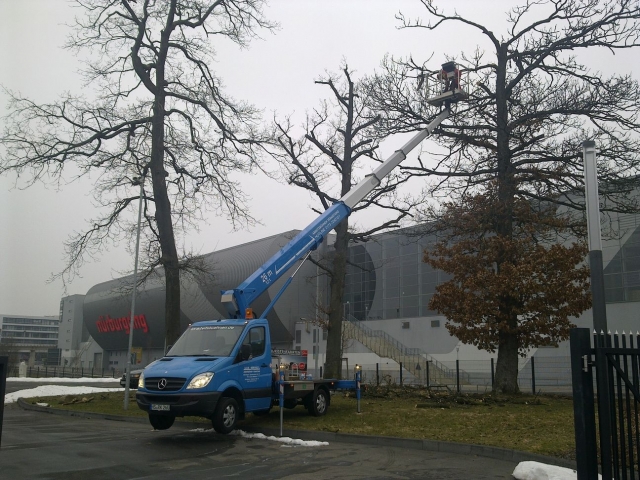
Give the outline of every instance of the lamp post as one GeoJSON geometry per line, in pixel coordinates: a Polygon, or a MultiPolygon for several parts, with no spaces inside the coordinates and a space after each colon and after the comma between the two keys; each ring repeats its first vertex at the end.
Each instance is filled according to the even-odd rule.
{"type": "Polygon", "coordinates": [[[128,410],[130,391],[131,359],[134,325],[134,319],[135,305],[137,286],[137,277],[140,235],[141,225],[142,206],[143,194],[143,185],[144,177],[135,177],[133,180],[132,185],[140,187],[138,217],[134,266],[133,287],[131,309],[130,314],[129,337],[127,356],[127,360],[125,384],[124,410],[128,410]]]}
{"type": "Polygon", "coordinates": [[[589,262],[591,279],[593,326],[597,333],[607,333],[607,323],[604,284],[603,264],[598,189],[595,142],[586,140],[583,144],[584,174],[585,178],[585,193],[588,233],[589,251],[589,262]]]}

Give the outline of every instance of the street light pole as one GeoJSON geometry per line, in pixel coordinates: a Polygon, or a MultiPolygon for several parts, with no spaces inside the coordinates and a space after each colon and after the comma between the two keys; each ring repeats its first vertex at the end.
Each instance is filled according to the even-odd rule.
{"type": "Polygon", "coordinates": [[[138,216],[134,267],[132,300],[130,314],[129,339],[127,355],[127,362],[125,384],[124,411],[128,409],[130,392],[131,360],[132,347],[134,328],[134,319],[135,305],[137,286],[137,278],[140,236],[142,211],[143,189],[143,183],[144,177],[135,177],[132,184],[140,187],[138,216]]]}
{"type": "Polygon", "coordinates": [[[593,326],[597,333],[608,332],[607,323],[604,284],[603,263],[600,218],[595,141],[584,141],[583,150],[585,185],[585,193],[588,233],[589,251],[589,262],[591,279],[593,326]]]}

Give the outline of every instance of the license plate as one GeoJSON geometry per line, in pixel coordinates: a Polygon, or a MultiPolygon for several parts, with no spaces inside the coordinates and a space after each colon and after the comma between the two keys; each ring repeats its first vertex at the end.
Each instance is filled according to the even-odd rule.
{"type": "Polygon", "coordinates": [[[152,404],[151,406],[151,410],[158,411],[169,411],[170,409],[170,405],[158,404],[152,404]]]}

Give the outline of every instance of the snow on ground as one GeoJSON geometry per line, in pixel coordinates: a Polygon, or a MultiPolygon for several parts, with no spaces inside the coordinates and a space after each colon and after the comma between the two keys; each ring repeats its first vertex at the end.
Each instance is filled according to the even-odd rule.
{"type": "MultiPolygon", "coordinates": [[[[548,465],[532,461],[527,461],[523,462],[520,462],[512,474],[516,480],[577,480],[577,474],[575,470],[556,466],[548,465]]],[[[597,478],[602,478],[600,474],[597,478]]]]}
{"type": "MultiPolygon", "coordinates": [[[[123,391],[123,388],[104,388],[81,386],[42,385],[31,389],[22,390],[5,394],[4,404],[8,404],[16,402],[18,398],[27,398],[51,396],[72,395],[79,395],[93,393],[98,393],[119,391],[123,391]]],[[[90,381],[94,379],[85,379],[85,381],[90,381]]]]}
{"type": "MultiPolygon", "coordinates": [[[[283,437],[267,436],[261,433],[248,433],[237,429],[228,434],[234,436],[239,436],[250,439],[255,439],[279,442],[286,444],[282,446],[291,446],[295,445],[297,446],[316,447],[329,445],[329,442],[317,441],[307,441],[299,439],[295,439],[288,437],[283,437]]],[[[214,432],[214,430],[212,429],[197,428],[190,430],[194,432],[214,432]]]]}
{"type": "Polygon", "coordinates": [[[20,382],[47,383],[85,383],[89,382],[94,383],[108,383],[119,382],[120,377],[114,378],[109,377],[93,378],[86,377],[78,378],[52,377],[37,378],[31,377],[8,377],[6,382],[13,382],[11,381],[20,382]]]}
{"type": "MultiPolygon", "coordinates": [[[[73,395],[119,391],[123,391],[123,388],[103,388],[80,386],[43,385],[35,388],[17,391],[5,395],[5,404],[14,403],[19,397],[28,398],[50,396],[73,395]]],[[[518,463],[512,475],[517,480],[577,480],[577,473],[571,469],[529,461],[518,463]]],[[[260,433],[248,433],[241,430],[235,430],[230,434],[246,438],[284,443],[283,447],[292,446],[316,447],[329,445],[329,442],[309,441],[287,437],[266,436],[260,433]]],[[[113,383],[114,379],[105,379],[83,378],[76,379],[60,378],[37,379],[25,378],[8,378],[7,381],[50,381],[82,383],[101,381],[113,383]]],[[[212,431],[212,429],[197,428],[191,431],[212,431]]]]}

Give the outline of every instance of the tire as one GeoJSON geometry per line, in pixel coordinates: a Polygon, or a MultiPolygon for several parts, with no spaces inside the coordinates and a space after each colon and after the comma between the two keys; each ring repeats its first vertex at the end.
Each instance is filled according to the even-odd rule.
{"type": "Polygon", "coordinates": [[[224,397],[220,399],[212,420],[212,425],[216,432],[223,434],[227,434],[231,432],[235,429],[239,414],[239,408],[235,399],[228,397],[224,397]]]}
{"type": "Polygon", "coordinates": [[[311,403],[309,404],[308,409],[309,414],[317,417],[325,415],[328,409],[330,401],[328,391],[324,388],[319,388],[314,391],[311,399],[311,403]]]}
{"type": "Polygon", "coordinates": [[[170,428],[173,424],[175,420],[174,416],[165,415],[149,414],[149,419],[150,423],[155,430],[166,430],[170,428]]]}

